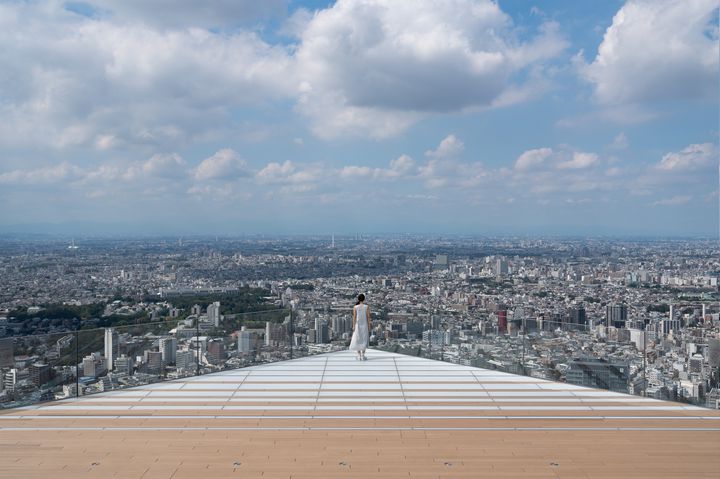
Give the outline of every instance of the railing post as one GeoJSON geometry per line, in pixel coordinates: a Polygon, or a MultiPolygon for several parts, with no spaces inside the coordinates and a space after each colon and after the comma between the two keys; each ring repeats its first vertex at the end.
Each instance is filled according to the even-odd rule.
{"type": "Polygon", "coordinates": [[[200,357],[201,355],[200,350],[199,327],[199,317],[197,317],[195,321],[196,321],[196,352],[197,350],[196,357],[196,376],[200,376],[200,357]]]}
{"type": "MultiPolygon", "coordinates": [[[[643,332],[643,397],[647,397],[647,378],[646,374],[647,370],[647,354],[646,350],[647,342],[647,331],[646,328],[643,332]]],[[[646,327],[647,329],[647,324],[646,327]]]]}
{"type": "Polygon", "coordinates": [[[74,334],[75,334],[76,350],[75,372],[76,378],[76,397],[79,397],[79,362],[80,364],[79,357],[79,332],[77,329],[74,334]]]}

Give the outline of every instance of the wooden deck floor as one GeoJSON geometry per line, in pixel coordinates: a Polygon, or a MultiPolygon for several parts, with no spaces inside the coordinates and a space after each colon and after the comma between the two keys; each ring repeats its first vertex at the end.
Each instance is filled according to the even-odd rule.
{"type": "Polygon", "coordinates": [[[0,477],[109,478],[185,478],[212,477],[315,478],[322,477],[497,478],[720,477],[720,412],[704,409],[405,356],[371,350],[368,362],[355,362],[351,353],[341,352],[282,362],[7,411],[0,416],[0,477]]]}

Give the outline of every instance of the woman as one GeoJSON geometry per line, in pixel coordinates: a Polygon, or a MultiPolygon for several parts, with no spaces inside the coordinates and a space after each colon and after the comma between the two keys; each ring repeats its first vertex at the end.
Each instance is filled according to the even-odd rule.
{"type": "Polygon", "coordinates": [[[365,297],[362,293],[358,295],[357,302],[353,309],[353,333],[349,349],[357,352],[357,360],[366,360],[365,352],[368,346],[369,340],[369,332],[371,328],[371,319],[369,307],[364,304],[365,297]]]}

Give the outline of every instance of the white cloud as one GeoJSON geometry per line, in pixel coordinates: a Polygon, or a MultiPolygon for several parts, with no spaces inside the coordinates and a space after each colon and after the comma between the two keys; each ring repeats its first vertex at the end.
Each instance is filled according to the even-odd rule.
{"type": "Polygon", "coordinates": [[[154,155],[146,162],[142,164],[142,172],[146,175],[153,177],[170,178],[179,178],[188,176],[185,170],[186,164],[182,157],[175,153],[170,154],[158,154],[154,155]]]}
{"type": "Polygon", "coordinates": [[[39,185],[73,181],[82,178],[85,173],[81,168],[63,161],[61,164],[28,170],[14,170],[0,174],[0,184],[5,184],[13,186],[28,185],[39,185]]]}
{"type": "Polygon", "coordinates": [[[701,144],[691,144],[677,152],[670,152],[664,155],[658,162],[646,167],[644,171],[628,184],[633,194],[646,196],[655,193],[666,193],[670,191],[692,191],[698,195],[711,191],[717,187],[717,170],[719,163],[717,147],[709,142],[701,144]]]}
{"type": "Polygon", "coordinates": [[[662,199],[653,202],[652,205],[655,206],[673,206],[686,204],[690,201],[692,197],[688,195],[677,195],[670,198],[662,199]]]}
{"type": "Polygon", "coordinates": [[[605,164],[596,153],[573,151],[563,146],[556,150],[547,147],[525,151],[515,160],[515,166],[505,183],[512,188],[516,188],[522,191],[528,191],[535,195],[550,195],[558,193],[575,193],[601,191],[607,191],[619,188],[624,182],[613,177],[620,174],[621,168],[607,169],[605,164]]]}
{"type": "Polygon", "coordinates": [[[583,169],[588,168],[593,165],[598,161],[598,157],[595,153],[574,152],[571,159],[566,161],[562,161],[557,164],[557,169],[583,169]]]}
{"type": "Polygon", "coordinates": [[[101,15],[97,18],[89,18],[67,11],[60,1],[0,3],[0,44],[9,46],[0,50],[0,63],[3,67],[0,83],[3,99],[0,103],[0,145],[43,146],[54,148],[71,148],[91,146],[104,151],[117,146],[174,145],[192,141],[227,127],[230,107],[259,103],[268,99],[284,99],[290,95],[295,84],[289,73],[291,59],[286,46],[271,46],[254,33],[246,31],[216,32],[198,28],[162,29],[150,24],[101,15]]]}
{"type": "Polygon", "coordinates": [[[709,167],[716,167],[718,164],[718,154],[717,149],[713,143],[705,143],[703,144],[693,144],[678,152],[672,152],[664,155],[661,161],[655,166],[657,170],[666,171],[689,171],[703,169],[709,167]]]}
{"type": "Polygon", "coordinates": [[[552,148],[540,148],[523,152],[517,159],[514,166],[515,170],[523,171],[532,169],[544,163],[546,159],[550,157],[553,153],[552,148]]]}
{"type": "Polygon", "coordinates": [[[215,154],[201,162],[194,171],[194,178],[198,181],[221,179],[219,180],[232,180],[241,177],[249,176],[249,172],[245,161],[241,159],[238,153],[231,149],[227,148],[217,151],[215,154]]]}
{"type": "Polygon", "coordinates": [[[399,2],[394,0],[339,1],[329,8],[318,12],[304,25],[297,54],[299,101],[298,110],[311,118],[315,134],[327,138],[343,135],[393,136],[430,113],[460,111],[468,108],[490,106],[510,88],[517,72],[557,56],[567,45],[553,24],[544,25],[534,41],[521,43],[515,39],[510,18],[493,2],[486,0],[464,0],[399,2]]]}
{"type": "Polygon", "coordinates": [[[558,55],[567,45],[554,23],[543,24],[533,40],[519,41],[510,18],[491,0],[451,0],[441,3],[425,0],[410,3],[387,0],[343,0],[313,15],[297,14],[297,45],[270,44],[253,31],[236,28],[243,20],[285,9],[283,0],[265,2],[217,0],[211,7],[186,0],[157,2],[90,0],[96,10],[90,17],[70,12],[62,2],[50,1],[0,3],[0,44],[11,46],[0,51],[2,102],[0,106],[0,145],[37,145],[65,149],[91,146],[104,152],[119,148],[173,148],[234,131],[232,109],[272,101],[294,101],[296,110],[310,119],[309,128],[322,139],[350,135],[384,138],[397,135],[421,119],[434,114],[500,106],[527,100],[543,83],[543,64],[558,55]],[[212,27],[228,24],[234,27],[227,30],[212,27]]]}
{"type": "Polygon", "coordinates": [[[346,166],[340,169],[339,174],[340,178],[368,178],[378,180],[395,180],[415,174],[415,162],[409,155],[402,155],[396,159],[390,161],[389,168],[372,168],[365,166],[346,166]]]}
{"type": "Polygon", "coordinates": [[[461,153],[464,149],[464,144],[455,135],[451,134],[442,140],[437,149],[433,150],[428,150],[426,153],[427,156],[438,158],[446,158],[453,157],[461,153]]]}
{"type": "Polygon", "coordinates": [[[462,141],[451,133],[443,139],[436,149],[426,151],[425,155],[430,158],[426,163],[418,167],[418,175],[423,180],[426,187],[433,189],[447,187],[472,188],[486,181],[488,173],[480,162],[466,162],[460,161],[456,158],[464,151],[464,145],[462,141]]]}
{"type": "Polygon", "coordinates": [[[311,183],[317,181],[322,177],[322,173],[317,165],[306,165],[301,168],[290,160],[286,160],[284,163],[270,162],[255,175],[256,180],[261,184],[268,183],[294,184],[307,183],[311,183]]]}
{"type": "Polygon", "coordinates": [[[596,98],[603,104],[616,105],[627,103],[658,101],[697,97],[716,98],[720,52],[720,44],[718,40],[717,11],[718,5],[716,0],[629,0],[616,14],[611,25],[607,30],[593,62],[587,65],[580,59],[580,74],[594,85],[596,98]]]}

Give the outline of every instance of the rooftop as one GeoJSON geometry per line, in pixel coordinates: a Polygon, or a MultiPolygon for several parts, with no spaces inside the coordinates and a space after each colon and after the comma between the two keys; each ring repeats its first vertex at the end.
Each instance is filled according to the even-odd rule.
{"type": "Polygon", "coordinates": [[[610,477],[717,477],[720,466],[720,412],[695,407],[459,365],[371,350],[365,363],[356,361],[352,352],[343,351],[193,377],[7,411],[0,415],[0,470],[9,477],[69,477],[158,478],[237,477],[307,478],[328,477],[408,477],[412,478],[469,477],[605,478],[610,477]]]}

